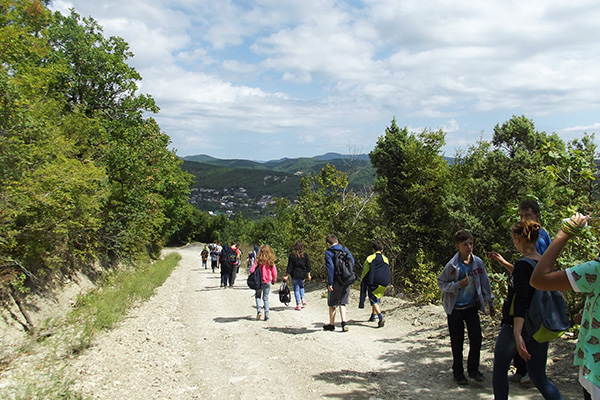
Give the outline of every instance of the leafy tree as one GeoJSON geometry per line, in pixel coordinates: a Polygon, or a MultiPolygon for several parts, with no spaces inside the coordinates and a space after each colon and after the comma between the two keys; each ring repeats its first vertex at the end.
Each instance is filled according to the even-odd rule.
{"type": "Polygon", "coordinates": [[[419,259],[425,262],[434,261],[439,262],[447,246],[449,234],[447,230],[448,213],[444,205],[448,198],[450,170],[448,164],[441,155],[441,148],[444,144],[444,133],[440,131],[434,132],[426,130],[418,134],[410,134],[406,128],[400,129],[393,118],[390,128],[386,128],[385,135],[379,138],[375,148],[369,155],[378,175],[375,186],[383,218],[394,235],[388,235],[396,241],[390,248],[394,254],[394,263],[400,276],[398,280],[420,280],[411,273],[419,259]]]}

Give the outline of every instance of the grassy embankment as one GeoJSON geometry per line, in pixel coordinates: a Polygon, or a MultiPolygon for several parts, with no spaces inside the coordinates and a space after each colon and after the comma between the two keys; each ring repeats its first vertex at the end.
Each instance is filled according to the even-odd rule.
{"type": "MultiPolygon", "coordinates": [[[[71,359],[89,347],[97,333],[115,327],[124,317],[133,305],[149,299],[158,287],[162,285],[177,265],[182,256],[176,253],[171,253],[162,260],[152,263],[145,263],[136,267],[119,270],[106,277],[101,285],[87,294],[78,298],[74,308],[64,318],[48,321],[32,335],[31,340],[22,349],[23,354],[40,354],[35,365],[29,365],[27,370],[15,366],[15,370],[21,371],[12,384],[0,387],[0,398],[21,399],[47,399],[51,398],[72,399],[84,399],[85,397],[71,389],[73,381],[67,376],[66,367],[71,359]]],[[[18,363],[19,357],[15,357],[14,363],[18,363]]]]}

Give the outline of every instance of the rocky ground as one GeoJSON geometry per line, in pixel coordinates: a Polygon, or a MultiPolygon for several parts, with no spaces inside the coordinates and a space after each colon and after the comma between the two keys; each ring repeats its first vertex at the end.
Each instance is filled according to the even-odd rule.
{"type": "MultiPolygon", "coordinates": [[[[300,311],[279,302],[276,284],[271,296],[271,319],[265,322],[256,320],[253,291],[246,287],[245,274],[241,273],[234,288],[219,288],[219,275],[201,267],[199,247],[191,246],[177,250],[184,257],[171,276],[150,300],[133,309],[116,329],[101,334],[87,351],[68,362],[65,374],[74,381],[77,390],[94,399],[146,400],[151,399],[261,399],[284,398],[315,399],[492,399],[491,376],[494,340],[500,326],[486,316],[482,320],[485,334],[481,370],[487,378],[483,383],[470,382],[469,386],[459,387],[452,381],[451,356],[445,316],[440,305],[418,306],[400,299],[385,297],[382,306],[386,316],[386,325],[382,329],[367,321],[369,309],[358,310],[358,295],[354,292],[348,309],[349,332],[342,332],[338,324],[334,332],[323,332],[322,325],[328,321],[324,286],[316,284],[308,286],[307,297],[308,305],[300,311]]],[[[552,342],[548,371],[566,399],[582,399],[572,360],[574,339],[552,342]]],[[[541,397],[534,387],[511,384],[511,399],[537,399],[541,397]]],[[[16,361],[0,378],[0,388],[10,386],[10,380],[21,367],[16,361]]]]}

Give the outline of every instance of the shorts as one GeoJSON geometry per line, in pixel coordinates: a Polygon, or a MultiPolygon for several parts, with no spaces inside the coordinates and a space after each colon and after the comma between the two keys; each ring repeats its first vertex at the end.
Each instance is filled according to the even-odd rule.
{"type": "Polygon", "coordinates": [[[333,286],[333,291],[329,292],[328,290],[328,300],[327,304],[331,307],[336,307],[342,305],[346,306],[349,302],[350,286],[351,285],[343,286],[338,283],[334,281],[333,286]]]}

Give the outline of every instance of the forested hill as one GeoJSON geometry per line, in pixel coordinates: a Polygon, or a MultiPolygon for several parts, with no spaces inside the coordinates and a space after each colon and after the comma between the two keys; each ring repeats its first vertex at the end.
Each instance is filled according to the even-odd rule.
{"type": "Polygon", "coordinates": [[[359,190],[373,185],[375,178],[375,172],[369,160],[367,155],[347,156],[336,153],[328,153],[320,156],[296,158],[286,158],[261,162],[240,159],[224,160],[205,155],[183,157],[184,162],[182,168],[187,172],[195,176],[195,182],[191,187],[196,188],[222,189],[244,187],[249,196],[270,195],[277,197],[295,198],[299,191],[301,178],[319,171],[328,164],[333,165],[338,170],[349,174],[349,187],[359,190]]]}

